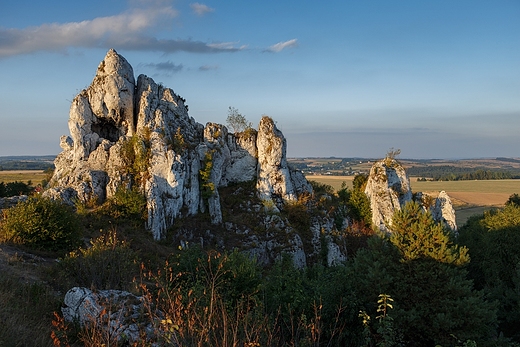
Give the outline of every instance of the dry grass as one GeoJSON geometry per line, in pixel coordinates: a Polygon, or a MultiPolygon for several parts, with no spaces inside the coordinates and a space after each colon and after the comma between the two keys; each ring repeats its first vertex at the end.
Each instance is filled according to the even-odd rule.
{"type": "Polygon", "coordinates": [[[0,171],[0,182],[7,183],[17,181],[22,182],[26,182],[31,181],[33,185],[39,183],[47,177],[43,170],[7,170],[5,171],[0,171]]]}

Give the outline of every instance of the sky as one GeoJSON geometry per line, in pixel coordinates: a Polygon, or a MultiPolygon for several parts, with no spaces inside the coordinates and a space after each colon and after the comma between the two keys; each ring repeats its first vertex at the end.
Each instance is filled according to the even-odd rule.
{"type": "Polygon", "coordinates": [[[190,115],[200,123],[213,122],[225,124],[230,105],[256,125],[263,114],[272,117],[287,140],[288,157],[383,157],[392,148],[401,150],[401,158],[443,158],[520,157],[520,0],[361,1],[340,0],[320,1],[292,0],[236,1],[128,0],[52,1],[18,0],[0,2],[0,156],[19,155],[52,155],[60,153],[59,140],[61,135],[68,135],[68,113],[73,97],[90,84],[108,49],[113,48],[131,63],[135,76],[146,74],[186,99],[190,115]]]}

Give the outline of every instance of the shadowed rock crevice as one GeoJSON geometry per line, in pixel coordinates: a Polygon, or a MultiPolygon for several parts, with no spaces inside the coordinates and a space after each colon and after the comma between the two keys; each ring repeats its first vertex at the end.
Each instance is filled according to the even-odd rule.
{"type": "Polygon", "coordinates": [[[109,140],[111,142],[117,142],[121,136],[125,135],[125,132],[118,128],[114,121],[110,119],[100,119],[98,118],[96,123],[92,124],[91,128],[92,132],[96,134],[101,138],[109,140]]]}

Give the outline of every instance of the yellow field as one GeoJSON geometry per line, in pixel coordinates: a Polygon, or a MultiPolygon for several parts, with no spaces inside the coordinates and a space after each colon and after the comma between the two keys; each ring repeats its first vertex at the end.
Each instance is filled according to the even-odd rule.
{"type": "MultiPolygon", "coordinates": [[[[481,213],[490,208],[503,206],[510,196],[515,193],[520,194],[520,180],[492,180],[470,181],[436,181],[418,182],[416,178],[411,178],[410,181],[413,192],[424,192],[434,196],[442,190],[446,191],[452,200],[457,216],[457,223],[460,227],[472,215],[481,213]]],[[[340,189],[342,182],[346,182],[348,187],[352,187],[353,176],[346,176],[308,175],[307,179],[330,185],[336,190],[340,189]]]]}
{"type": "Polygon", "coordinates": [[[29,181],[31,181],[33,185],[39,184],[46,178],[46,174],[41,170],[17,170],[9,171],[0,171],[0,182],[9,183],[9,182],[20,181],[26,183],[29,181]]]}

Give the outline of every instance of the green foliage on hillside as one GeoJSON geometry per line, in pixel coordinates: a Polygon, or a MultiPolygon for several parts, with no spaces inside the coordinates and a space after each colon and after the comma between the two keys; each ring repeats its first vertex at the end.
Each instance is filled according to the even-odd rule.
{"type": "Polygon", "coordinates": [[[80,227],[76,216],[72,208],[64,203],[46,198],[34,197],[20,203],[9,209],[3,210],[3,217],[0,226],[0,240],[24,245],[35,249],[53,251],[60,251],[69,250],[78,245],[80,227]]]}
{"type": "Polygon", "coordinates": [[[0,197],[9,197],[21,195],[29,195],[34,192],[34,188],[31,181],[25,183],[17,181],[13,182],[7,182],[9,183],[0,182],[0,197]]]}
{"type": "MultiPolygon", "coordinates": [[[[81,223],[86,232],[82,236],[92,240],[84,246],[58,239],[37,242],[46,248],[59,243],[71,252],[56,263],[49,264],[52,269],[42,288],[58,288],[63,292],[76,284],[98,289],[125,289],[144,295],[148,309],[139,320],[149,321],[156,330],[164,333],[156,341],[159,345],[248,346],[450,346],[470,345],[474,340],[479,346],[500,345],[508,338],[519,343],[516,328],[520,323],[520,254],[516,249],[520,241],[520,207],[515,205],[516,197],[512,196],[506,208],[475,217],[461,230],[459,239],[438,224],[415,203],[410,203],[394,216],[390,234],[376,235],[359,220],[346,226],[339,223],[335,234],[344,236],[349,259],[343,264],[328,267],[322,258],[315,258],[306,269],[295,269],[290,255],[283,255],[267,267],[260,267],[254,258],[242,252],[246,247],[240,243],[247,235],[232,233],[223,226],[212,226],[203,214],[179,220],[184,229],[195,234],[198,229],[213,235],[204,242],[204,249],[191,244],[178,248],[179,241],[173,232],[160,242],[155,242],[142,226],[143,197],[132,190],[118,193],[110,204],[77,214],[67,208],[68,214],[57,218],[52,214],[32,213],[28,207],[15,213],[16,208],[7,210],[2,224],[20,220],[31,226],[21,215],[36,216],[38,223],[52,220],[55,226],[71,218],[81,223]],[[143,261],[139,271],[136,261],[143,261]]],[[[331,186],[314,184],[314,195],[306,195],[280,212],[279,217],[286,217],[291,226],[307,237],[303,229],[309,229],[310,215],[321,213],[355,220],[354,208],[365,206],[352,197],[365,188],[362,177],[355,180],[354,189],[335,192],[331,186]]],[[[261,223],[263,211],[252,212],[252,203],[261,204],[254,192],[255,181],[234,184],[220,190],[225,222],[247,225],[249,234],[258,237],[272,232],[272,237],[287,236],[284,230],[269,230],[261,223]]],[[[15,333],[7,331],[0,341],[16,341],[15,333]]],[[[91,332],[84,331],[74,337],[78,344],[91,332]]],[[[51,345],[35,338],[33,346],[51,345]]],[[[0,310],[0,320],[10,318],[0,310]]],[[[4,289],[0,288],[0,298],[7,297],[4,289]]],[[[18,311],[27,315],[28,305],[18,311]]],[[[50,324],[50,310],[44,320],[50,324]]]]}
{"type": "Polygon", "coordinates": [[[113,196],[108,199],[103,205],[102,210],[104,213],[116,219],[139,220],[147,220],[147,209],[146,211],[147,202],[144,195],[134,187],[131,189],[127,189],[123,187],[119,187],[113,196]]]}
{"type": "Polygon", "coordinates": [[[349,191],[344,181],[341,188],[337,193],[341,203],[347,207],[348,215],[353,222],[360,222],[367,226],[370,226],[372,222],[372,213],[369,199],[364,192],[364,189],[366,185],[367,177],[366,175],[356,175],[353,181],[353,189],[349,191]]]}
{"type": "Polygon", "coordinates": [[[455,345],[458,339],[465,341],[470,339],[482,342],[492,337],[496,314],[493,305],[485,300],[483,295],[473,289],[471,281],[467,279],[467,271],[459,265],[467,263],[468,259],[465,250],[450,242],[444,229],[432,222],[431,215],[423,211],[414,204],[410,204],[394,217],[392,225],[393,233],[389,236],[383,235],[372,238],[367,249],[360,250],[349,266],[351,270],[351,279],[356,287],[356,297],[363,303],[365,312],[374,312],[375,308],[372,303],[376,302],[379,294],[386,293],[394,299],[393,322],[406,345],[423,346],[444,345],[455,345]]]}
{"type": "Polygon", "coordinates": [[[199,173],[201,196],[206,200],[210,198],[214,194],[216,189],[214,184],[211,180],[211,174],[213,166],[213,156],[216,150],[208,150],[205,155],[202,167],[199,171],[199,173]]]}
{"type": "MultiPolygon", "coordinates": [[[[490,300],[498,302],[498,310],[499,332],[520,344],[520,332],[518,328],[520,324],[520,247],[520,206],[510,203],[504,209],[489,211],[483,214],[472,217],[460,230],[460,242],[467,246],[472,260],[468,267],[469,274],[475,283],[475,287],[482,290],[490,300]]],[[[511,200],[516,201],[516,197],[512,196],[511,200]]]]}

